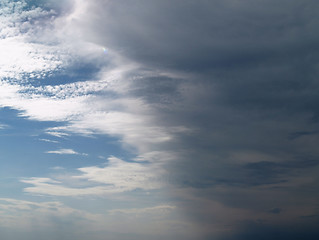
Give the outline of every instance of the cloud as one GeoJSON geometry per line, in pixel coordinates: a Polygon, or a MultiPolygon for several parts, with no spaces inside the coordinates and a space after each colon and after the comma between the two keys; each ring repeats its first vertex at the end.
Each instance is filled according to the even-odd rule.
{"type": "Polygon", "coordinates": [[[1,124],[0,122],[0,129],[4,129],[8,128],[8,125],[4,124],[1,124]]]}
{"type": "Polygon", "coordinates": [[[57,137],[62,138],[70,135],[64,132],[54,131],[52,131],[52,128],[49,129],[47,129],[46,134],[47,134],[57,137]]]}
{"type": "Polygon", "coordinates": [[[164,175],[170,177],[170,197],[189,199],[190,205],[181,200],[185,214],[192,220],[198,231],[207,234],[202,239],[248,239],[247,234],[254,228],[254,233],[263,233],[283,226],[288,229],[303,225],[303,233],[309,231],[300,221],[300,216],[317,214],[318,159],[318,82],[316,78],[318,74],[318,26],[317,1],[232,1],[190,1],[186,0],[166,1],[109,1],[93,0],[89,2],[72,0],[72,8],[60,15],[38,9],[26,14],[35,17],[46,19],[39,29],[28,21],[16,20],[22,9],[13,12],[12,2],[10,10],[15,19],[5,15],[0,21],[8,26],[1,33],[2,52],[9,58],[0,60],[1,69],[0,106],[19,110],[20,116],[39,121],[54,121],[56,125],[45,130],[49,134],[60,138],[77,134],[88,136],[101,134],[115,136],[125,149],[136,155],[130,163],[111,156],[106,166],[87,166],[78,169],[79,175],[70,174],[74,180],[83,181],[93,185],[77,188],[68,183],[52,179],[33,178],[22,180],[33,187],[24,188],[27,193],[57,196],[84,196],[131,191],[135,189],[154,190],[163,186],[159,178],[164,175]],[[95,74],[72,75],[72,68],[89,64],[96,65],[95,74]],[[66,77],[68,83],[47,82],[40,84],[31,80],[53,75],[66,77]],[[268,214],[273,209],[286,209],[278,214],[268,214]],[[41,36],[40,41],[33,41],[32,34],[37,37],[41,36]],[[102,50],[103,46],[109,50],[106,55],[102,50]],[[60,70],[66,74],[57,75],[60,70]]]}
{"type": "MultiPolygon", "coordinates": [[[[93,166],[89,167],[84,167],[76,169],[82,174],[74,175],[69,174],[68,181],[56,180],[49,178],[40,178],[36,177],[23,179],[20,181],[34,186],[24,188],[24,192],[39,195],[68,196],[83,196],[106,195],[112,193],[121,193],[141,189],[146,191],[163,188],[167,183],[164,177],[166,172],[158,165],[152,165],[145,163],[127,162],[115,157],[109,157],[106,166],[102,167],[93,166]],[[79,181],[77,187],[72,187],[72,180],[79,181]],[[92,186],[87,187],[87,183],[92,186]]],[[[53,153],[62,154],[77,154],[73,151],[60,151],[53,153]]]]}
{"type": "Polygon", "coordinates": [[[164,183],[162,178],[161,178],[164,173],[163,169],[158,166],[143,164],[142,163],[126,162],[118,158],[114,157],[109,157],[107,166],[103,168],[97,167],[87,167],[77,169],[83,173],[79,176],[75,176],[75,178],[84,179],[95,182],[107,184],[110,184],[114,186],[114,191],[130,191],[136,189],[142,189],[146,190],[157,189],[162,187],[164,183]]]}
{"type": "Polygon", "coordinates": [[[24,192],[30,193],[35,195],[39,195],[66,196],[86,196],[99,195],[104,194],[110,191],[110,188],[103,186],[92,187],[82,188],[78,188],[66,187],[61,184],[61,182],[53,180],[54,179],[44,178],[37,178],[33,177],[33,178],[21,180],[22,184],[23,183],[34,185],[35,186],[31,187],[24,188],[24,192]]]}
{"type": "MultiPolygon", "coordinates": [[[[66,122],[62,126],[47,128],[46,133],[58,137],[64,137],[74,133],[83,135],[106,134],[120,138],[124,146],[133,146],[139,155],[151,151],[156,144],[165,144],[171,141],[175,132],[184,131],[183,127],[178,126],[161,126],[153,116],[152,106],[143,99],[135,96],[130,93],[135,81],[136,75],[141,75],[137,78],[144,78],[150,74],[155,75],[151,71],[139,70],[140,65],[133,61],[129,61],[115,52],[109,53],[106,60],[105,56],[98,51],[101,45],[85,38],[82,32],[76,33],[77,39],[70,33],[83,29],[78,24],[86,13],[83,9],[89,8],[90,4],[79,1],[74,1],[73,9],[65,15],[60,15],[40,9],[32,13],[30,17],[50,19],[41,24],[41,32],[42,36],[39,41],[40,46],[35,46],[31,37],[32,33],[37,37],[38,33],[34,33],[35,26],[29,26],[24,32],[19,30],[24,21],[20,19],[14,29],[21,41],[23,51],[27,51],[29,58],[24,60],[28,66],[37,67],[37,69],[23,69],[19,72],[13,69],[14,77],[2,77],[0,85],[0,106],[19,110],[20,116],[39,121],[53,121],[66,122]],[[83,81],[71,80],[75,82],[55,85],[50,83],[42,86],[37,86],[37,81],[28,81],[26,77],[24,81],[11,80],[18,79],[18,75],[29,73],[31,79],[38,78],[36,74],[40,71],[43,76],[49,76],[68,69],[72,69],[74,63],[87,63],[92,61],[102,65],[99,74],[83,81]],[[49,58],[50,64],[29,64],[34,59],[43,59],[49,58]],[[47,33],[51,35],[54,31],[54,44],[45,38],[47,33]],[[55,61],[46,55],[47,54],[58,57],[58,65],[53,65],[55,61]],[[33,54],[34,50],[39,56],[33,54]],[[127,80],[131,78],[132,84],[127,80]]],[[[12,12],[5,20],[11,21],[10,15],[18,16],[21,12],[26,3],[22,2],[16,10],[13,3],[9,4],[12,12]]],[[[15,40],[6,36],[3,38],[17,50],[15,40]]],[[[23,59],[19,54],[25,54],[19,50],[10,53],[14,58],[23,59]]],[[[4,60],[5,68],[11,68],[8,62],[4,60]]]]}
{"type": "Polygon", "coordinates": [[[67,57],[66,55],[62,56],[59,47],[45,44],[38,42],[32,41],[32,37],[35,32],[33,31],[40,28],[39,19],[47,23],[49,18],[54,18],[54,13],[40,8],[35,8],[27,10],[25,9],[27,4],[23,1],[18,2],[4,1],[0,10],[2,14],[1,14],[0,51],[1,49],[2,54],[0,58],[0,65],[2,70],[0,75],[1,79],[11,79],[15,80],[22,79],[27,76],[34,78],[41,78],[60,68],[62,64],[67,57]]]}
{"type": "Polygon", "coordinates": [[[72,149],[58,149],[60,150],[48,151],[45,153],[56,154],[62,154],[75,155],[79,155],[81,154],[77,152],[72,149]]]}
{"type": "Polygon", "coordinates": [[[150,213],[155,215],[164,214],[174,210],[176,207],[177,206],[165,205],[161,205],[159,206],[144,208],[138,208],[140,209],[135,208],[131,209],[113,209],[108,212],[111,214],[130,214],[139,215],[146,214],[150,213]]]}
{"type": "Polygon", "coordinates": [[[39,139],[40,141],[52,143],[60,143],[58,141],[47,139],[39,139]]]}
{"type": "Polygon", "coordinates": [[[59,121],[66,120],[72,116],[76,116],[79,112],[78,108],[83,106],[83,96],[76,99],[72,99],[72,98],[64,100],[53,99],[39,95],[37,96],[32,94],[30,95],[18,93],[24,89],[23,87],[2,82],[0,86],[0,92],[3,93],[0,99],[0,105],[3,107],[10,107],[21,111],[19,115],[24,116],[41,121],[59,121]]]}
{"type": "Polygon", "coordinates": [[[61,202],[57,201],[38,202],[7,198],[0,198],[0,210],[1,214],[7,216],[0,219],[2,236],[5,239],[17,239],[23,236],[26,239],[39,239],[47,234],[49,234],[47,239],[54,239],[53,235],[57,234],[56,229],[59,229],[58,235],[63,238],[79,239],[89,231],[92,229],[102,229],[99,223],[103,218],[102,218],[101,214],[95,214],[82,210],[80,210],[67,206],[61,202]]]}
{"type": "MultiPolygon", "coordinates": [[[[57,201],[47,202],[35,202],[15,199],[7,198],[0,198],[0,211],[4,211],[7,215],[7,218],[1,220],[2,225],[11,228],[17,223],[21,224],[19,229],[32,227],[33,224],[39,227],[47,227],[53,224],[52,219],[49,219],[54,216],[61,219],[68,218],[72,215],[77,215],[79,219],[85,219],[89,222],[94,222],[98,220],[98,215],[94,216],[94,215],[87,212],[74,209],[70,208],[66,206],[62,203],[57,201]],[[19,216],[16,215],[19,214],[19,216]],[[33,221],[30,220],[33,219],[33,221]]],[[[77,222],[80,223],[81,221],[77,222]]]]}

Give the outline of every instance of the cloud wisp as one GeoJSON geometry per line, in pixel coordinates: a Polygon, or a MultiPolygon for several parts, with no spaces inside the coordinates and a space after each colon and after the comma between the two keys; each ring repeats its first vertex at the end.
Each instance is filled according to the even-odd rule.
{"type": "Polygon", "coordinates": [[[53,154],[57,154],[64,155],[62,154],[71,155],[88,155],[84,153],[79,153],[77,152],[72,149],[60,149],[59,150],[47,151],[46,153],[53,154]]]}

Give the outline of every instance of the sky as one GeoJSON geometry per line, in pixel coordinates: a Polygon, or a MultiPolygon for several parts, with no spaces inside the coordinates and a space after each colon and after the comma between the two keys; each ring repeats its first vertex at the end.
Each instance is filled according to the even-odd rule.
{"type": "Polygon", "coordinates": [[[319,112],[318,108],[319,96],[319,30],[318,1],[276,0],[92,0],[1,0],[0,5],[0,234],[2,240],[161,240],[264,240],[269,239],[310,240],[319,239],[319,112]]]}

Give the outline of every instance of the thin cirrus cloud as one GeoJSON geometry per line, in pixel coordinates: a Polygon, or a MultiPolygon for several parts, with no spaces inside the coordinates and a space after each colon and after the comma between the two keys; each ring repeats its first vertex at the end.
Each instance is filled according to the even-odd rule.
{"type": "Polygon", "coordinates": [[[61,149],[57,150],[48,151],[45,153],[53,154],[57,154],[64,155],[62,154],[71,155],[78,155],[82,154],[75,151],[72,149],[61,149]]]}
{"type": "Polygon", "coordinates": [[[42,139],[38,139],[41,141],[51,143],[60,143],[58,141],[44,138],[40,138],[42,139]]]}

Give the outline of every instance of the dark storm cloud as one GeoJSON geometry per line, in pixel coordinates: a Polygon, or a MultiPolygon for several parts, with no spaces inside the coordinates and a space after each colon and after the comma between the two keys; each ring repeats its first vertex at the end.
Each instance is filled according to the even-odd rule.
{"type": "Polygon", "coordinates": [[[205,0],[195,1],[185,0],[165,1],[152,1],[139,0],[135,1],[97,1],[92,8],[98,16],[103,16],[103,20],[96,18],[99,23],[92,21],[92,26],[99,26],[99,34],[105,38],[97,38],[105,44],[122,51],[129,56],[145,63],[192,70],[208,70],[255,64],[268,60],[288,59],[293,56],[297,57],[306,50],[311,51],[315,50],[318,37],[316,30],[316,22],[318,18],[315,10],[319,3],[312,1],[303,2],[295,1],[236,1],[232,0],[220,1],[209,1],[205,0]]]}
{"type": "Polygon", "coordinates": [[[260,222],[253,222],[249,223],[246,223],[244,228],[246,231],[239,232],[234,236],[227,238],[223,239],[240,240],[248,240],[261,239],[263,240],[270,239],[296,240],[299,239],[314,240],[318,238],[319,234],[318,230],[311,228],[303,224],[304,225],[294,229],[283,227],[275,227],[264,224],[260,222]]]}
{"type": "Polygon", "coordinates": [[[267,226],[255,224],[242,225],[231,215],[221,224],[230,226],[236,236],[219,236],[220,239],[265,239],[273,238],[288,239],[313,239],[318,233],[312,220],[292,232],[288,228],[299,225],[302,211],[318,215],[318,195],[315,191],[319,184],[317,175],[319,159],[318,137],[318,59],[319,21],[317,12],[319,1],[267,1],[261,0],[238,1],[234,0],[192,1],[188,0],[162,1],[132,1],[95,1],[90,10],[94,16],[85,24],[91,33],[87,35],[90,40],[115,50],[149,70],[172,73],[166,76],[142,77],[135,80],[128,94],[143,98],[154,110],[159,126],[183,126],[191,130],[175,134],[175,143],[164,148],[178,153],[178,160],[170,163],[171,180],[176,186],[198,190],[201,194],[196,198],[197,204],[184,204],[186,210],[198,223],[205,219],[209,231],[211,220],[221,217],[205,210],[214,208],[212,201],[220,203],[223,207],[246,211],[239,214],[244,219],[267,221],[267,226]]]}

